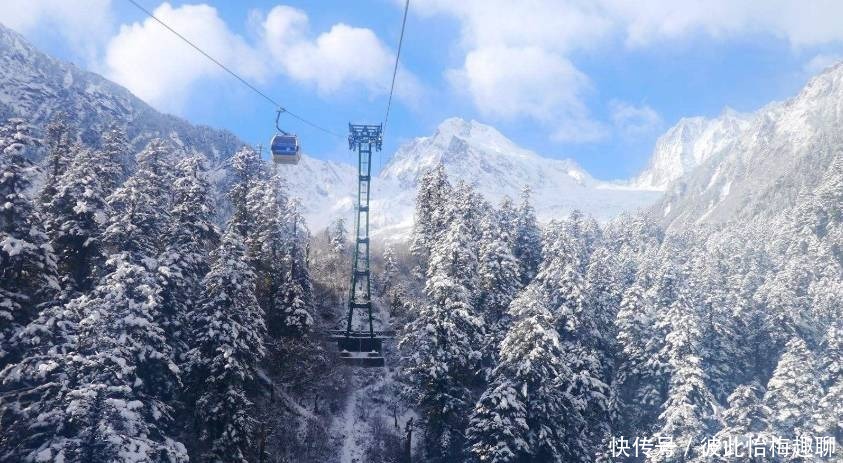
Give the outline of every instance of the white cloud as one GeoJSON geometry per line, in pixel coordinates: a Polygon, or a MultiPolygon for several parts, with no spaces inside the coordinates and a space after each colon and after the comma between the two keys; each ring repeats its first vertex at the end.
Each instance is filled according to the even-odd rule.
{"type": "Polygon", "coordinates": [[[461,23],[462,44],[467,48],[502,46],[541,46],[550,50],[563,51],[586,46],[592,41],[605,35],[612,26],[611,21],[599,7],[599,3],[587,1],[529,0],[515,2],[508,0],[417,0],[412,3],[412,11],[425,15],[444,14],[456,17],[461,23]]]}
{"type": "Polygon", "coordinates": [[[661,39],[675,39],[694,34],[704,34],[711,37],[724,39],[747,34],[765,34],[783,38],[795,46],[812,45],[843,40],[843,33],[839,19],[843,14],[843,3],[836,0],[710,0],[703,2],[691,0],[652,0],[645,2],[626,0],[601,0],[608,15],[614,16],[614,20],[625,33],[627,44],[634,46],[649,45],[661,39]]]}
{"type": "MultiPolygon", "coordinates": [[[[174,7],[165,2],[152,13],[212,56],[244,77],[260,83],[279,75],[285,75],[300,83],[313,86],[322,96],[329,96],[348,88],[363,88],[371,95],[387,94],[394,56],[370,29],[353,27],[342,23],[333,25],[328,31],[311,38],[309,34],[309,19],[303,11],[288,6],[276,6],[265,17],[255,10],[251,14],[250,23],[258,28],[259,41],[252,43],[230,30],[215,8],[204,4],[174,7]]],[[[225,72],[150,18],[140,23],[124,25],[108,45],[103,67],[107,75],[146,101],[161,109],[177,112],[190,96],[190,90],[201,79],[222,76],[225,72]]],[[[411,72],[401,70],[395,94],[406,103],[413,103],[418,96],[421,86],[411,72]]]]}
{"type": "Polygon", "coordinates": [[[647,105],[636,106],[625,102],[615,100],[610,102],[609,108],[611,113],[611,120],[618,131],[625,136],[634,137],[651,134],[657,132],[661,127],[663,122],[661,116],[652,108],[647,105]]]}
{"type": "MultiPolygon", "coordinates": [[[[202,78],[223,75],[222,70],[151,18],[147,18],[143,22],[120,26],[120,32],[108,43],[105,56],[104,69],[108,77],[125,86],[136,95],[158,108],[176,112],[189,97],[191,87],[202,78]]],[[[211,55],[245,77],[260,81],[268,75],[258,52],[245,42],[243,38],[231,31],[219,16],[215,8],[205,5],[186,5],[176,8],[165,2],[153,11],[154,15],[173,28],[211,55]]]]}
{"type": "MultiPolygon", "coordinates": [[[[283,72],[295,80],[314,85],[320,94],[327,95],[339,92],[349,85],[366,87],[371,94],[385,94],[388,90],[394,62],[394,54],[370,29],[354,27],[343,23],[334,24],[329,31],[320,34],[314,38],[309,37],[309,19],[303,11],[287,6],[276,6],[267,14],[262,26],[265,45],[283,72]]],[[[406,101],[413,101],[418,95],[420,87],[417,79],[406,70],[400,70],[396,93],[406,101]]]]}
{"type": "Polygon", "coordinates": [[[111,30],[112,20],[110,0],[2,0],[0,4],[0,22],[9,27],[25,35],[34,34],[50,34],[67,41],[77,54],[92,64],[95,60],[97,50],[107,38],[111,30]]]}
{"type": "Polygon", "coordinates": [[[582,94],[590,89],[589,79],[564,58],[536,47],[490,47],[472,50],[467,54],[463,68],[449,71],[448,77],[453,87],[466,89],[475,105],[484,115],[505,119],[528,117],[547,125],[553,126],[559,139],[567,141],[591,141],[602,136],[601,130],[593,123],[589,121],[586,107],[582,102],[582,94]]]}
{"type": "MultiPolygon", "coordinates": [[[[460,48],[464,57],[463,66],[446,71],[457,92],[466,92],[481,112],[506,116],[493,106],[542,122],[561,140],[599,139],[602,125],[591,118],[586,109],[581,83],[588,80],[572,61],[573,54],[618,41],[629,47],[654,47],[666,40],[681,40],[700,35],[723,40],[739,36],[757,35],[779,37],[796,47],[843,41],[839,18],[843,17],[843,2],[835,0],[662,0],[527,0],[516,2],[501,0],[414,0],[413,11],[424,16],[450,16],[458,20],[461,33],[460,48]],[[488,54],[490,50],[532,50],[529,54],[537,58],[526,64],[516,60],[506,63],[488,54]],[[567,89],[552,88],[555,81],[561,86],[574,85],[567,89]],[[585,137],[568,136],[585,132],[585,137]],[[522,100],[523,104],[513,104],[514,99],[522,100]]],[[[617,117],[628,118],[618,128],[622,130],[641,130],[656,119],[644,108],[620,108],[617,117]]]]}

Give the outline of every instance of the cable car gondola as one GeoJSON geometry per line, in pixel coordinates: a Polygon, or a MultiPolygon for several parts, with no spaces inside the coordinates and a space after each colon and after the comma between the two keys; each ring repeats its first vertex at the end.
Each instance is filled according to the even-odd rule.
{"type": "Polygon", "coordinates": [[[300,144],[297,136],[284,131],[279,126],[279,120],[281,113],[285,111],[283,108],[277,111],[276,124],[277,133],[272,137],[270,148],[273,157],[273,161],[277,164],[298,164],[301,158],[300,144]]]}

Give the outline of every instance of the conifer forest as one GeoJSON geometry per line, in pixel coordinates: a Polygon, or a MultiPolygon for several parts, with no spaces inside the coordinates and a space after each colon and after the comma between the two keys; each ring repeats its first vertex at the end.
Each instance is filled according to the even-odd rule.
{"type": "Polygon", "coordinates": [[[0,1],[0,459],[7,463],[843,463],[843,61],[843,38],[834,2],[766,2],[488,1],[293,2],[186,4],[142,0],[0,1]],[[98,17],[110,27],[89,26],[98,17]]]}

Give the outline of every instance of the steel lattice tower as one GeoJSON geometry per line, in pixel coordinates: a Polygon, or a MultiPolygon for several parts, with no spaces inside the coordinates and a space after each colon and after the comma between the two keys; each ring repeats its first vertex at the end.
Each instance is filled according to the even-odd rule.
{"type": "Polygon", "coordinates": [[[363,309],[368,317],[368,334],[371,340],[375,338],[372,313],[370,270],[369,210],[370,202],[371,172],[371,156],[373,150],[380,151],[382,147],[382,125],[369,125],[349,124],[349,149],[358,151],[358,182],[357,211],[355,227],[355,249],[353,257],[346,329],[346,336],[351,336],[354,312],[363,309]]]}

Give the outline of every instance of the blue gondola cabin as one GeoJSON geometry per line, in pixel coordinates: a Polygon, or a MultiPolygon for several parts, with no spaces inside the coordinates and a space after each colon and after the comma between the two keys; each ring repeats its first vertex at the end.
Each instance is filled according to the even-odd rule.
{"type": "Polygon", "coordinates": [[[282,134],[278,133],[272,138],[271,145],[271,150],[273,157],[273,161],[278,164],[297,164],[301,158],[300,146],[297,136],[292,134],[282,134]]]}

